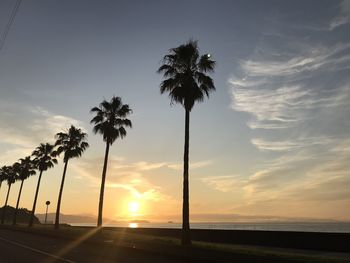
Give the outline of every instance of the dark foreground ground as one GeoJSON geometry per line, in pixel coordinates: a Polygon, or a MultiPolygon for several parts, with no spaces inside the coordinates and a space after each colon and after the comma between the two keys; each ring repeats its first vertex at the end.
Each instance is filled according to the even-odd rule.
{"type": "Polygon", "coordinates": [[[8,226],[0,226],[0,263],[15,262],[42,262],[46,263],[59,262],[127,262],[131,263],[135,262],[175,262],[270,262],[350,262],[350,253],[325,251],[305,250],[269,247],[202,242],[196,241],[192,248],[181,248],[178,238],[147,234],[128,233],[128,230],[111,230],[107,229],[99,230],[91,228],[62,227],[59,231],[53,230],[51,226],[39,226],[29,229],[25,226],[12,227],[8,226]]]}

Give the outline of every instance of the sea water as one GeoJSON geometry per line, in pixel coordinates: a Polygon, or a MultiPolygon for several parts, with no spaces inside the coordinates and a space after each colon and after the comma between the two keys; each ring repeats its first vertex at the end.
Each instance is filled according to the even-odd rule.
{"type": "MultiPolygon", "coordinates": [[[[350,222],[260,222],[238,223],[206,222],[195,222],[191,224],[191,229],[211,229],[234,230],[250,230],[273,231],[290,231],[313,232],[319,232],[350,233],[350,222]]],[[[104,226],[109,227],[119,227],[142,228],[181,228],[181,223],[142,223],[132,222],[130,223],[126,222],[124,223],[118,223],[104,224],[104,226]]],[[[94,226],[97,224],[85,223],[73,223],[69,225],[76,226],[94,226]]]]}

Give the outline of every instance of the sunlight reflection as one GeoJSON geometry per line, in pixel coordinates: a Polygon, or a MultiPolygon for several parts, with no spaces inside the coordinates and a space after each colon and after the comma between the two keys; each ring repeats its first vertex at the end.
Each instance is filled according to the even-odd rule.
{"type": "Polygon", "coordinates": [[[129,228],[138,228],[138,223],[129,223],[129,228]]]}
{"type": "MultiPolygon", "coordinates": [[[[84,231],[80,232],[83,233],[81,236],[69,243],[59,251],[56,254],[59,258],[64,256],[69,252],[78,246],[86,240],[98,233],[100,231],[102,231],[102,227],[95,227],[88,231],[84,233],[82,232],[84,231]]],[[[51,258],[44,262],[48,263],[52,263],[57,261],[57,258],[51,258]]]]}

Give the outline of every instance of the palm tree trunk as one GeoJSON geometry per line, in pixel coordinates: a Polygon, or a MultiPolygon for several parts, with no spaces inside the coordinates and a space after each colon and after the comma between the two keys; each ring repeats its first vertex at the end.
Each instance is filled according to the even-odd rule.
{"type": "Polygon", "coordinates": [[[37,185],[34,201],[33,206],[31,213],[29,224],[29,225],[27,226],[32,227],[34,219],[35,212],[37,199],[40,185],[42,175],[43,171],[40,171],[40,172],[37,185]]]}
{"type": "Polygon", "coordinates": [[[103,206],[104,192],[106,175],[107,169],[108,157],[109,153],[109,149],[110,145],[109,146],[109,142],[107,139],[106,146],[104,162],[103,170],[102,175],[102,179],[100,192],[99,207],[98,212],[98,216],[97,227],[101,227],[102,225],[102,220],[103,206]]]}
{"type": "Polygon", "coordinates": [[[9,194],[11,189],[11,185],[13,184],[9,184],[8,189],[7,195],[6,198],[5,204],[3,208],[1,222],[1,224],[4,224],[5,217],[7,204],[8,202],[9,194]]]}
{"type": "Polygon", "coordinates": [[[16,208],[14,214],[13,221],[13,225],[16,225],[16,221],[18,209],[21,195],[23,185],[24,181],[25,180],[21,180],[21,184],[20,187],[17,201],[16,206],[16,208]]]}
{"type": "Polygon", "coordinates": [[[190,115],[190,111],[186,109],[185,118],[185,133],[184,156],[184,160],[183,183],[183,214],[182,233],[182,237],[181,244],[185,246],[187,246],[191,245],[190,225],[189,222],[189,129],[190,115]]]}
{"type": "Polygon", "coordinates": [[[55,224],[55,229],[59,229],[59,225],[60,209],[62,194],[65,180],[66,172],[68,163],[68,159],[65,163],[64,168],[61,184],[57,205],[56,213],[55,224]]]}

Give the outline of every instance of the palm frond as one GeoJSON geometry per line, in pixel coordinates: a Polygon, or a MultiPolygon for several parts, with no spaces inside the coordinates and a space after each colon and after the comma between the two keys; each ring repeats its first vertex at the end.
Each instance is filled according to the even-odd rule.
{"type": "Polygon", "coordinates": [[[172,103],[174,102],[182,104],[187,110],[191,110],[196,101],[203,101],[204,97],[208,97],[210,92],[215,90],[214,81],[204,73],[209,72],[213,72],[215,65],[215,61],[211,60],[207,54],[200,56],[199,53],[197,41],[189,40],[188,42],[175,48],[170,49],[168,54],[163,57],[163,65],[161,65],[157,71],[158,73],[162,73],[164,79],[160,85],[160,90],[161,94],[168,93],[172,103]]]}
{"type": "MultiPolygon", "coordinates": [[[[87,134],[80,129],[81,128],[76,128],[75,126],[71,125],[71,127],[65,132],[57,133],[56,136],[57,140],[55,145],[58,146],[58,147],[53,155],[53,157],[59,156],[62,153],[64,153],[64,162],[66,162],[70,159],[73,158],[80,157],[84,151],[88,148],[89,144],[86,142],[87,134]]],[[[55,162],[54,158],[51,162],[55,162]]]]}
{"type": "Polygon", "coordinates": [[[32,156],[34,157],[33,161],[35,168],[36,168],[40,171],[44,171],[48,169],[53,167],[54,157],[58,154],[54,150],[55,146],[48,143],[44,144],[42,143],[33,151],[32,156]]]}
{"type": "Polygon", "coordinates": [[[103,136],[103,140],[111,144],[118,138],[122,138],[119,129],[122,127],[132,127],[132,124],[130,120],[125,117],[133,113],[128,104],[122,104],[121,98],[115,96],[109,101],[104,100],[99,106],[99,111],[95,110],[96,114],[91,120],[90,123],[95,124],[92,131],[96,134],[98,133],[103,136]]]}
{"type": "Polygon", "coordinates": [[[210,55],[208,54],[204,55],[202,55],[198,63],[198,67],[200,71],[205,72],[213,72],[216,64],[216,62],[210,59],[210,55]]]}
{"type": "Polygon", "coordinates": [[[96,123],[102,122],[104,118],[102,118],[104,117],[100,115],[96,115],[93,119],[91,119],[90,123],[93,123],[91,124],[96,123]]]}
{"type": "Polygon", "coordinates": [[[100,112],[101,110],[101,109],[97,107],[93,107],[90,111],[91,113],[96,112],[100,112]]]}

